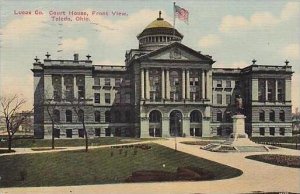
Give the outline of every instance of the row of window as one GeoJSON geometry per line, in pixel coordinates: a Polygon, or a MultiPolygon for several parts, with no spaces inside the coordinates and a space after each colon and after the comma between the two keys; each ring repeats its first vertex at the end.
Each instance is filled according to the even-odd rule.
{"type": "MultiPolygon", "coordinates": [[[[217,104],[223,104],[223,94],[217,94],[217,104]]],[[[226,94],[226,104],[231,104],[231,100],[232,96],[231,94],[226,94]]]]}
{"type": "MultiPolygon", "coordinates": [[[[259,127],[259,132],[261,136],[265,136],[266,135],[265,130],[265,129],[266,128],[262,127],[260,129],[259,127]]],[[[275,127],[270,127],[269,130],[269,135],[274,136],[275,134],[275,127]]],[[[279,134],[282,136],[286,135],[285,134],[285,128],[279,128],[279,134]]]]}
{"type": "MultiPolygon", "coordinates": [[[[105,93],[105,102],[106,104],[110,104],[111,102],[111,94],[109,93],[105,93]]],[[[100,102],[100,93],[94,93],[94,103],[99,104],[100,102]]],[[[121,103],[121,97],[120,93],[116,93],[115,95],[115,99],[114,103],[121,103]]],[[[130,93],[126,93],[125,96],[125,101],[123,102],[127,103],[130,103],[130,93]]]]}
{"type": "Polygon", "coordinates": [[[172,37],[164,36],[157,36],[155,37],[146,37],[141,39],[140,42],[141,44],[148,43],[163,42],[168,42],[172,40],[172,37]]]}
{"type": "MultiPolygon", "coordinates": [[[[149,122],[152,123],[157,123],[161,122],[162,116],[160,112],[161,111],[155,110],[154,110],[150,112],[149,117],[149,122]]],[[[200,111],[196,110],[195,110],[190,113],[190,122],[195,123],[203,122],[202,121],[202,115],[200,111]]]]}
{"type": "MultiPolygon", "coordinates": [[[[232,122],[232,115],[230,111],[226,111],[228,112],[225,112],[224,116],[225,120],[225,122],[232,122]]],[[[216,121],[221,122],[223,121],[223,112],[220,110],[218,110],[216,116],[216,121]]]]}
{"type": "MultiPolygon", "coordinates": [[[[122,120],[122,116],[120,111],[116,110],[117,111],[113,111],[113,116],[111,113],[112,111],[106,111],[105,114],[105,122],[108,123],[112,122],[112,117],[114,118],[114,122],[126,122],[131,122],[132,118],[131,117],[131,111],[125,111],[124,116],[125,114],[125,119],[124,121],[122,120]]],[[[71,123],[73,122],[73,114],[71,110],[66,110],[65,113],[66,118],[66,122],[71,123]]],[[[54,122],[59,123],[60,121],[60,111],[56,109],[56,110],[53,111],[53,118],[54,122]]],[[[78,122],[82,122],[84,119],[84,111],[80,109],[76,115],[77,115],[77,120],[78,122]]],[[[101,121],[101,115],[100,111],[95,111],[94,114],[94,121],[100,123],[101,121]]]]}
{"type": "MultiPolygon", "coordinates": [[[[225,88],[232,88],[232,81],[230,80],[225,80],[225,88]]],[[[216,87],[219,88],[223,88],[223,81],[221,80],[216,80],[216,87]]],[[[239,81],[235,81],[235,87],[238,87],[240,83],[239,81]]]]}
{"type": "MultiPolygon", "coordinates": [[[[116,87],[120,87],[122,84],[123,79],[122,78],[104,78],[104,86],[112,86],[112,79],[116,80],[115,81],[115,82],[114,86],[116,87]]],[[[101,85],[100,81],[100,77],[95,77],[94,80],[94,84],[95,86],[99,86],[101,85]]],[[[124,83],[125,83],[126,86],[129,86],[130,84],[130,80],[128,79],[126,79],[124,83]]]]}
{"type": "MultiPolygon", "coordinates": [[[[272,109],[269,113],[269,121],[273,121],[274,123],[275,119],[275,111],[273,110],[272,109]]],[[[259,121],[265,121],[265,111],[261,110],[259,112],[259,121]]],[[[281,121],[285,121],[285,112],[282,110],[280,110],[279,113],[279,120],[281,121]]]]}
{"type": "MultiPolygon", "coordinates": [[[[131,131],[128,129],[123,130],[123,132],[122,133],[122,129],[115,129],[114,137],[115,136],[128,136],[126,137],[132,136],[131,131]]],[[[109,137],[113,134],[111,128],[105,128],[104,132],[104,136],[109,137]]],[[[75,130],[71,129],[66,129],[66,137],[68,138],[72,138],[74,134],[73,131],[75,130]]],[[[102,136],[101,128],[95,128],[94,134],[97,138],[98,137],[102,136]]],[[[55,128],[54,133],[54,137],[59,138],[60,138],[60,129],[55,128]]],[[[84,130],[82,129],[77,129],[78,131],[78,137],[83,138],[84,138],[84,130]]]]}

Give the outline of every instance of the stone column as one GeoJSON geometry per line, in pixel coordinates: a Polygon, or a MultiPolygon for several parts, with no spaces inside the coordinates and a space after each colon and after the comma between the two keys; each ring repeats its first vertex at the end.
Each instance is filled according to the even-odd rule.
{"type": "Polygon", "coordinates": [[[147,117],[141,117],[140,120],[140,124],[141,122],[140,127],[140,137],[143,138],[151,136],[149,134],[149,118],[147,117]]]}
{"type": "Polygon", "coordinates": [[[170,134],[169,129],[170,131],[169,126],[170,128],[169,124],[170,120],[169,122],[169,117],[162,117],[162,137],[170,137],[170,134]]]}
{"type": "Polygon", "coordinates": [[[74,91],[73,95],[74,99],[77,99],[78,97],[78,88],[76,82],[76,75],[73,75],[73,93],[74,91]]]}
{"type": "Polygon", "coordinates": [[[161,92],[162,100],[166,99],[165,98],[165,76],[164,69],[161,69],[161,92]]]}
{"type": "Polygon", "coordinates": [[[208,137],[212,136],[210,127],[210,123],[209,119],[205,118],[203,118],[202,123],[202,137],[208,137]]]}
{"type": "Polygon", "coordinates": [[[92,85],[93,87],[93,79],[92,75],[86,75],[85,78],[85,98],[88,99],[93,99],[94,95],[92,85]]]}
{"type": "Polygon", "coordinates": [[[62,75],[61,74],[62,82],[62,99],[66,99],[66,87],[65,82],[66,84],[65,80],[66,82],[66,76],[62,75]]]}
{"type": "Polygon", "coordinates": [[[275,100],[277,103],[278,99],[278,82],[276,78],[275,80],[275,100]]]}
{"type": "Polygon", "coordinates": [[[212,70],[208,70],[206,74],[206,81],[207,79],[206,86],[206,97],[208,100],[212,100],[212,70]]]}
{"type": "Polygon", "coordinates": [[[145,87],[144,83],[145,85],[144,80],[144,69],[141,69],[141,99],[144,100],[145,98],[145,88],[143,87],[145,87]]]}
{"type": "Polygon", "coordinates": [[[145,96],[148,101],[150,98],[150,90],[149,75],[149,69],[146,69],[146,81],[145,79],[146,85],[146,95],[145,96]]]}
{"type": "Polygon", "coordinates": [[[170,99],[170,82],[169,73],[169,69],[167,69],[166,72],[166,99],[170,100],[168,99],[170,99]]]}
{"type": "Polygon", "coordinates": [[[185,71],[186,70],[182,69],[182,100],[186,99],[185,98],[185,84],[186,86],[185,79],[185,71]]]}
{"type": "Polygon", "coordinates": [[[256,79],[252,79],[252,86],[251,84],[252,88],[251,86],[252,97],[253,102],[254,101],[258,101],[258,79],[254,78],[256,79]]]}
{"type": "Polygon", "coordinates": [[[268,81],[266,78],[265,83],[265,101],[268,101],[268,81]]]}
{"type": "Polygon", "coordinates": [[[190,82],[189,69],[187,69],[186,72],[186,99],[190,100],[190,82]]]}
{"type": "Polygon", "coordinates": [[[182,124],[182,128],[183,132],[186,136],[186,137],[190,136],[190,118],[188,117],[183,117],[182,124]]]}
{"type": "Polygon", "coordinates": [[[285,82],[285,101],[291,101],[291,79],[286,79],[285,82]]]}
{"type": "Polygon", "coordinates": [[[201,80],[202,88],[201,86],[202,95],[202,99],[206,98],[205,97],[205,73],[203,69],[202,72],[202,77],[201,75],[202,81],[201,80]]]}

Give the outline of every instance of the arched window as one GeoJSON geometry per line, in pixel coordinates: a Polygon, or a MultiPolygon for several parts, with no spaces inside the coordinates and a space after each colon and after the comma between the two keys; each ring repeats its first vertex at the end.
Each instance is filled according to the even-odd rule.
{"type": "Polygon", "coordinates": [[[154,123],[161,122],[161,114],[158,110],[154,110],[150,112],[149,117],[149,122],[154,123]]]}
{"type": "Polygon", "coordinates": [[[99,111],[95,111],[94,114],[95,122],[100,122],[100,112],[99,111]]]}
{"type": "Polygon", "coordinates": [[[259,113],[259,121],[265,121],[265,112],[262,110],[260,110],[259,113]]]}
{"type": "Polygon", "coordinates": [[[70,110],[66,110],[66,122],[72,122],[72,111],[70,110]]]}
{"type": "Polygon", "coordinates": [[[223,118],[222,111],[220,110],[218,110],[217,115],[217,121],[222,122],[222,116],[223,118]]]}
{"type": "Polygon", "coordinates": [[[279,113],[279,117],[280,121],[285,121],[285,113],[282,109],[279,113]]]}
{"type": "Polygon", "coordinates": [[[84,111],[80,109],[78,112],[78,120],[79,122],[83,122],[84,120],[84,111]]]}
{"type": "Polygon", "coordinates": [[[110,123],[111,121],[111,116],[110,111],[106,111],[105,114],[105,121],[106,123],[110,123]]]}
{"type": "Polygon", "coordinates": [[[275,120],[275,113],[272,109],[269,114],[269,120],[274,122],[275,120]]]}
{"type": "Polygon", "coordinates": [[[56,109],[53,111],[53,121],[56,122],[60,122],[60,111],[56,109]]]}
{"type": "Polygon", "coordinates": [[[121,122],[121,115],[120,111],[116,110],[114,113],[114,116],[115,120],[114,118],[115,122],[121,122]]]}
{"type": "Polygon", "coordinates": [[[229,112],[226,112],[225,117],[226,122],[232,122],[232,119],[231,112],[227,111],[229,112]]]}
{"type": "Polygon", "coordinates": [[[126,122],[131,122],[132,118],[131,117],[131,111],[128,110],[125,112],[126,122]]]}
{"type": "Polygon", "coordinates": [[[201,122],[201,113],[199,111],[195,110],[191,112],[190,115],[190,122],[201,122]]]}

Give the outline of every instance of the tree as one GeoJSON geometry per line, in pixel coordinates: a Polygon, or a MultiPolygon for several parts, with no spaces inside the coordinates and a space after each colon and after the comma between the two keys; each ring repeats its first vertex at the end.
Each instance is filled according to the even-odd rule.
{"type": "Polygon", "coordinates": [[[45,99],[44,104],[43,106],[45,107],[51,121],[52,128],[52,132],[51,145],[52,149],[55,149],[55,124],[59,123],[59,119],[60,120],[57,115],[55,111],[56,111],[57,106],[57,102],[52,102],[51,98],[50,100],[46,100],[45,99]]]}
{"type": "Polygon", "coordinates": [[[8,136],[8,150],[11,151],[12,142],[14,134],[16,133],[19,128],[21,124],[26,122],[27,116],[23,114],[18,114],[22,107],[26,102],[24,98],[21,98],[16,95],[9,97],[0,97],[1,109],[0,111],[4,118],[6,126],[6,128],[8,136]]]}
{"type": "Polygon", "coordinates": [[[70,102],[73,109],[76,115],[77,115],[78,121],[82,123],[83,130],[85,139],[85,151],[88,152],[88,136],[85,124],[85,117],[87,117],[84,113],[84,108],[86,104],[86,99],[82,98],[77,98],[79,99],[75,99],[68,101],[70,102]]]}

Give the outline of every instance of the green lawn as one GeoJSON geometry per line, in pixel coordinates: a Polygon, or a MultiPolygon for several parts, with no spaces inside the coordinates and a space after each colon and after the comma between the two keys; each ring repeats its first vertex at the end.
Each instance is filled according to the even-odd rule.
{"type": "Polygon", "coordinates": [[[247,156],[246,158],[263,162],[276,165],[289,167],[300,168],[300,156],[283,155],[275,154],[263,154],[261,155],[255,155],[247,156]]]}
{"type": "MultiPolygon", "coordinates": [[[[97,146],[98,145],[105,145],[116,144],[132,142],[143,141],[148,140],[150,139],[132,138],[128,138],[122,137],[124,138],[118,137],[99,137],[101,138],[97,138],[89,139],[89,145],[97,146]]],[[[34,147],[51,147],[51,139],[14,139],[12,143],[12,148],[29,147],[29,148],[34,147]]],[[[55,139],[55,146],[58,147],[82,146],[85,146],[85,140],[86,139],[83,138],[79,139],[55,139]]],[[[7,141],[3,142],[0,142],[0,148],[6,148],[7,146],[7,141]]],[[[154,140],[153,138],[150,140],[154,140]]]]}
{"type": "Polygon", "coordinates": [[[116,148],[101,148],[90,150],[87,153],[83,151],[68,151],[52,153],[41,153],[21,155],[0,156],[0,175],[2,178],[0,181],[0,187],[38,186],[78,185],[93,184],[118,183],[123,182],[134,172],[140,170],[158,170],[171,172],[175,172],[177,168],[186,166],[199,167],[212,172],[215,176],[215,179],[223,179],[235,177],[243,174],[240,170],[214,162],[187,154],[181,152],[177,152],[172,149],[155,144],[147,144],[151,146],[151,149],[145,150],[138,148],[136,154],[134,154],[134,148],[123,148],[122,152],[116,148]],[[26,179],[23,182],[22,177],[26,179]]]}

